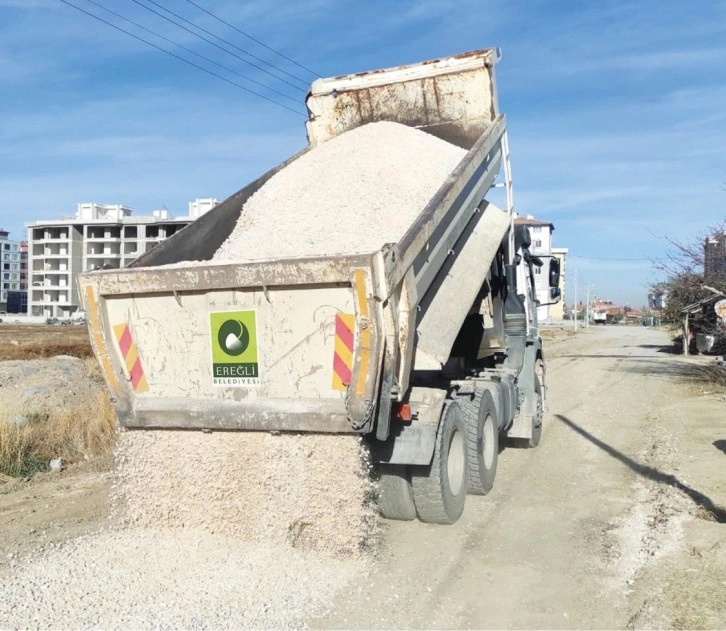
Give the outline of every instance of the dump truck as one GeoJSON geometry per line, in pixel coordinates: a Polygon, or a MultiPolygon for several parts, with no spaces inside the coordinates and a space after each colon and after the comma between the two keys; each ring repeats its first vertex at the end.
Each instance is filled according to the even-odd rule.
{"type": "Polygon", "coordinates": [[[487,49],[400,67],[316,80],[306,97],[308,146],[122,269],[81,273],[78,281],[93,347],[116,405],[120,425],[134,431],[173,429],[208,431],[351,433],[364,437],[379,475],[379,509],[385,518],[451,524],[462,515],[467,494],[486,494],[494,485],[500,437],[525,447],[536,447],[541,438],[545,391],[545,361],[537,320],[533,269],[547,265],[553,301],[558,298],[559,269],[556,260],[531,255],[528,228],[515,226],[505,116],[499,112],[495,78],[499,49],[487,49]],[[277,173],[330,140],[366,124],[387,121],[414,127],[466,150],[465,155],[399,239],[364,253],[272,258],[252,261],[215,261],[214,254],[236,226],[247,201],[277,173]],[[501,187],[504,210],[485,198],[494,187],[501,187]]]}

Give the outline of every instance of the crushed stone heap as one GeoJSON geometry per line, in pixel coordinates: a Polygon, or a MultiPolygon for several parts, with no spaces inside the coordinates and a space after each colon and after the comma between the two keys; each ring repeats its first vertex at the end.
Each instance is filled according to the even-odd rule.
{"type": "Polygon", "coordinates": [[[235,228],[212,258],[217,261],[238,261],[373,252],[386,243],[398,241],[467,152],[430,134],[398,123],[378,122],[358,127],[312,149],[272,177],[246,203],[235,228]]]}

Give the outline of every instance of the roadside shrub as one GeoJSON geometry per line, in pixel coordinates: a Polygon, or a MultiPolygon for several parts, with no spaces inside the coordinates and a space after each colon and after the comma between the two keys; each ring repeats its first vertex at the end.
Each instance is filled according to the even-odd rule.
{"type": "Polygon", "coordinates": [[[95,405],[88,404],[74,408],[60,409],[46,415],[30,415],[21,419],[11,419],[0,415],[0,472],[14,477],[31,475],[48,468],[51,459],[61,458],[64,464],[71,464],[95,457],[110,455],[116,440],[117,430],[116,414],[108,395],[101,392],[95,405]]]}

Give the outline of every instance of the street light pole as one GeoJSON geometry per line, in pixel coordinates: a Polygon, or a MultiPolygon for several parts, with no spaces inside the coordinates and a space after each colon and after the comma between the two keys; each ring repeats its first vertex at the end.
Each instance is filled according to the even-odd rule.
{"type": "Polygon", "coordinates": [[[589,329],[590,313],[590,289],[595,286],[588,284],[587,287],[587,295],[586,318],[586,329],[589,329]]]}
{"type": "Polygon", "coordinates": [[[575,332],[579,331],[578,330],[578,276],[578,272],[576,269],[574,272],[575,296],[574,310],[575,322],[575,332]]]}

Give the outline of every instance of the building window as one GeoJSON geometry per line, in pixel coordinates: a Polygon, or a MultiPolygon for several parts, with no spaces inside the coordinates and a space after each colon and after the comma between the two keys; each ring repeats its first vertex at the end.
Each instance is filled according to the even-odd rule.
{"type": "Polygon", "coordinates": [[[540,275],[541,273],[541,268],[539,267],[535,267],[535,273],[536,275],[540,275]]]}
{"type": "Polygon", "coordinates": [[[535,247],[542,247],[542,240],[541,240],[537,239],[539,240],[534,240],[533,244],[534,244],[535,247]]]}

